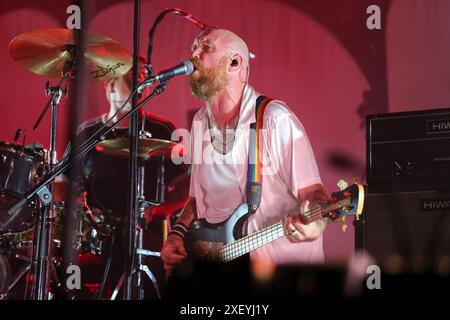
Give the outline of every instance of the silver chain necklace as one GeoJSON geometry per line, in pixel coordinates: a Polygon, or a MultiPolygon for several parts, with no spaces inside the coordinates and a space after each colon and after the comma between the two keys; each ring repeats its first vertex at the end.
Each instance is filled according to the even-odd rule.
{"type": "Polygon", "coordinates": [[[215,150],[223,154],[227,154],[232,148],[234,143],[235,137],[235,130],[238,116],[233,122],[233,126],[227,126],[224,130],[219,129],[215,121],[212,113],[209,106],[207,106],[207,111],[208,115],[210,132],[211,136],[211,141],[215,150]]]}

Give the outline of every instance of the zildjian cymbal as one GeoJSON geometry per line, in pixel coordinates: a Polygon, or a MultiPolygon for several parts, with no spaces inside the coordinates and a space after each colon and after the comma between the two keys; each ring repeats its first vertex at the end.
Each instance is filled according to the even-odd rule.
{"type": "MultiPolygon", "coordinates": [[[[77,48],[77,36],[80,30],[60,29],[39,29],[30,32],[24,33],[14,38],[9,45],[9,51],[13,59],[28,70],[36,74],[48,77],[61,77],[67,62],[74,58],[75,51],[77,48]]],[[[132,56],[128,50],[112,39],[97,34],[89,33],[86,38],[85,52],[86,66],[93,77],[98,80],[109,80],[120,76],[128,72],[132,65],[132,56]]]]}

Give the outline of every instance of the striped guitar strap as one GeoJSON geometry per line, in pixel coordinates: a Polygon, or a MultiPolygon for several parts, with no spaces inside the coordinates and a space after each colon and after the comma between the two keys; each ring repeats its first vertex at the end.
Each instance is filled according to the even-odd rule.
{"type": "Polygon", "coordinates": [[[255,115],[256,121],[250,124],[248,168],[247,176],[247,204],[250,213],[254,213],[258,208],[261,202],[262,186],[262,136],[261,129],[263,125],[263,118],[266,107],[272,99],[266,97],[261,95],[256,99],[255,115]]]}

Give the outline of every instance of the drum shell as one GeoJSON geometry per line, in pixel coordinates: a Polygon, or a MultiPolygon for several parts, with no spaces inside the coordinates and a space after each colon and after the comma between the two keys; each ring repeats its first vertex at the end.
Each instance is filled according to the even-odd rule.
{"type": "MultiPolygon", "coordinates": [[[[45,170],[45,164],[43,152],[38,153],[23,146],[0,142],[0,218],[4,220],[5,211],[17,201],[27,192],[31,190],[41,179],[45,170]]],[[[30,202],[22,208],[21,208],[15,220],[5,231],[10,232],[16,232],[25,230],[31,226],[33,222],[33,214],[36,209],[35,202],[30,202]]]]}
{"type": "Polygon", "coordinates": [[[23,195],[37,184],[42,176],[44,167],[44,161],[43,156],[33,152],[21,146],[4,143],[0,142],[0,190],[9,193],[23,195]]]}

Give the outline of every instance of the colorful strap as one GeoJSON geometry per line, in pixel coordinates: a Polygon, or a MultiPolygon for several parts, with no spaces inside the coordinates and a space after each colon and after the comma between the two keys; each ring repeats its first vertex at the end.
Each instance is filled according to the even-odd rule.
{"type": "Polygon", "coordinates": [[[261,129],[263,125],[263,117],[267,105],[272,99],[263,96],[259,96],[256,101],[255,113],[256,121],[250,124],[249,145],[249,159],[248,166],[247,189],[247,202],[249,210],[252,213],[256,211],[260,204],[262,189],[262,164],[261,160],[262,154],[262,144],[261,146],[262,136],[261,129]]]}

